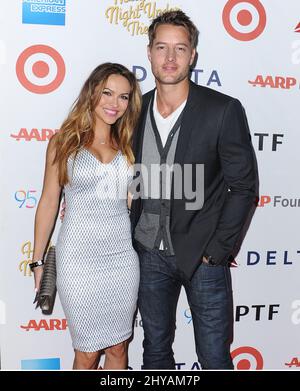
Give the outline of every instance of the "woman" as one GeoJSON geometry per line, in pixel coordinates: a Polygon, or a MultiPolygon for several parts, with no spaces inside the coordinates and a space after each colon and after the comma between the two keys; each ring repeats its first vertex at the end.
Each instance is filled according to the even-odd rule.
{"type": "MultiPolygon", "coordinates": [[[[58,210],[61,191],[64,189],[66,204],[65,214],[56,245],[57,269],[57,288],[68,323],[75,352],[73,369],[97,369],[100,357],[100,350],[105,352],[104,369],[127,369],[127,343],[132,333],[133,318],[136,306],[139,278],[139,268],[138,257],[132,246],[130,223],[128,214],[127,187],[134,158],[131,147],[131,136],[140,112],[141,102],[141,93],[135,77],[128,69],[119,64],[105,63],[96,68],[85,83],[68,117],[64,122],[59,132],[50,140],[47,151],[44,184],[41,198],[36,212],[33,262],[41,260],[54,225],[58,210]]],[[[34,267],[35,289],[39,289],[43,266],[34,267]]]]}

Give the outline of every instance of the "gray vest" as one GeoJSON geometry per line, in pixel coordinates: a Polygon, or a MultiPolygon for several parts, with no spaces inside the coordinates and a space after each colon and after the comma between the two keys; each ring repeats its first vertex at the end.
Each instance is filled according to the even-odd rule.
{"type": "Polygon", "coordinates": [[[142,173],[141,196],[143,199],[143,209],[139,220],[135,229],[134,239],[146,249],[163,249],[166,255],[175,255],[171,241],[170,230],[170,215],[171,203],[170,198],[171,194],[172,178],[171,170],[162,170],[163,175],[156,175],[161,167],[161,164],[171,168],[174,163],[174,159],[183,111],[179,116],[169,135],[164,147],[163,147],[153,114],[153,98],[149,105],[145,125],[142,152],[142,164],[147,170],[148,176],[142,173]]]}

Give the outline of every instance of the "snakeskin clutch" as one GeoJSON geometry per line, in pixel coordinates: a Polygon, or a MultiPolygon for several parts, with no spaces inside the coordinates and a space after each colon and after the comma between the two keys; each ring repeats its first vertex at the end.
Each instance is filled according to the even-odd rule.
{"type": "Polygon", "coordinates": [[[52,314],[53,309],[56,295],[56,261],[55,246],[51,246],[48,250],[45,261],[39,290],[36,296],[34,303],[36,303],[36,308],[40,307],[43,314],[48,315],[52,314]]]}

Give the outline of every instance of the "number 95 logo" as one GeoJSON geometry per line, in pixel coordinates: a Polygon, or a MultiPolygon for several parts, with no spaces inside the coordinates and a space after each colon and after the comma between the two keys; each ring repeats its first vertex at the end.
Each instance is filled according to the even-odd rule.
{"type": "Polygon", "coordinates": [[[34,193],[36,193],[36,190],[29,190],[27,191],[23,190],[20,190],[16,191],[14,196],[16,201],[19,203],[19,208],[21,208],[24,206],[27,208],[33,208],[36,206],[37,202],[37,198],[32,195],[34,193]]]}

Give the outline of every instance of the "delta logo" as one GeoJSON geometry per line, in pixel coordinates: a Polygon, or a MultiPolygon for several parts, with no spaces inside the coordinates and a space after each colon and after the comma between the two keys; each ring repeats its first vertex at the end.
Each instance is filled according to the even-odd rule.
{"type": "Polygon", "coordinates": [[[284,266],[298,264],[300,255],[300,250],[276,250],[272,249],[267,251],[248,251],[246,254],[246,262],[247,266],[254,266],[260,264],[264,264],[267,266],[282,265],[284,266]]]}
{"type": "Polygon", "coordinates": [[[294,357],[294,359],[293,357],[289,363],[285,363],[285,366],[290,367],[288,368],[295,367],[299,368],[300,366],[300,359],[299,359],[296,357],[294,357]]]}
{"type": "Polygon", "coordinates": [[[29,320],[28,324],[26,325],[21,325],[20,328],[27,331],[27,332],[31,330],[34,331],[42,331],[40,330],[49,331],[53,331],[57,330],[60,331],[64,331],[68,328],[66,319],[52,319],[48,320],[44,319],[42,319],[38,321],[36,320],[29,320]]]}
{"type": "Polygon", "coordinates": [[[13,138],[17,141],[23,140],[28,141],[32,141],[32,140],[45,142],[43,141],[49,141],[53,135],[59,131],[59,129],[52,129],[44,128],[40,129],[36,128],[29,129],[25,128],[21,128],[16,134],[12,134],[9,136],[13,138]]]}
{"type": "Polygon", "coordinates": [[[268,87],[274,89],[282,89],[289,90],[294,87],[299,85],[298,84],[297,79],[293,77],[273,76],[267,75],[269,76],[257,75],[254,81],[248,80],[248,83],[254,87],[260,87],[264,88],[268,87]]]}
{"type": "Polygon", "coordinates": [[[295,32],[300,33],[300,22],[299,22],[295,29],[295,32]]]}

